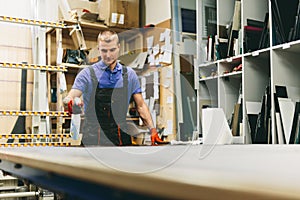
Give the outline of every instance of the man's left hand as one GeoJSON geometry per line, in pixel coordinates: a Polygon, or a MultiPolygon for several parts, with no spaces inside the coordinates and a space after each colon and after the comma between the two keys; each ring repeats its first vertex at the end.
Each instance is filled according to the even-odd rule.
{"type": "Polygon", "coordinates": [[[157,128],[152,128],[150,129],[151,137],[151,145],[162,144],[168,144],[169,142],[164,141],[160,138],[156,129],[157,128]]]}

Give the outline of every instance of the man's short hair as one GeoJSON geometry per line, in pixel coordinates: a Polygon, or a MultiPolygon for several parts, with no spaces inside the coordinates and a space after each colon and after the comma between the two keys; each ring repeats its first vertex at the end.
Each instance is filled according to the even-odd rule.
{"type": "Polygon", "coordinates": [[[115,31],[109,30],[105,30],[101,32],[100,32],[97,39],[98,43],[101,41],[103,41],[107,43],[108,43],[114,40],[117,40],[117,43],[119,43],[119,39],[117,33],[115,31]]]}

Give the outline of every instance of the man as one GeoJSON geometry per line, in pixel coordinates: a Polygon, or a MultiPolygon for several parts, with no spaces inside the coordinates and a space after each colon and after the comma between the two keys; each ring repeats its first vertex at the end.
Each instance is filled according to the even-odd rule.
{"type": "Polygon", "coordinates": [[[164,143],[159,137],[156,129],[153,124],[152,118],[148,108],[143,99],[139,82],[136,74],[133,69],[122,66],[117,60],[119,53],[120,47],[118,35],[112,31],[106,30],[98,35],[98,48],[100,53],[101,61],[94,64],[89,67],[84,69],[77,75],[71,90],[68,95],[64,100],[64,103],[72,103],[74,98],[83,96],[85,117],[83,125],[83,137],[82,141],[83,145],[106,145],[111,144],[119,146],[131,145],[131,137],[126,132],[126,117],[129,101],[132,95],[135,102],[139,115],[145,124],[149,129],[151,134],[151,141],[152,145],[159,143],[164,143]]]}

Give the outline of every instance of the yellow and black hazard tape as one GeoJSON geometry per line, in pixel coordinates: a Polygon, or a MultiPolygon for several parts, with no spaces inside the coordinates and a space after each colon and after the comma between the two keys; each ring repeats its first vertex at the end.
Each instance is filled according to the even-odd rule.
{"type": "Polygon", "coordinates": [[[0,147],[36,147],[34,146],[39,147],[53,146],[56,147],[71,146],[71,142],[26,142],[22,143],[18,142],[20,143],[9,143],[1,144],[0,142],[0,147]]]}
{"type": "Polygon", "coordinates": [[[0,134],[0,139],[4,138],[11,139],[18,139],[16,138],[23,139],[29,139],[38,138],[36,139],[43,138],[69,138],[71,137],[70,134],[0,134]]]}
{"type": "Polygon", "coordinates": [[[40,20],[28,19],[20,18],[5,16],[0,16],[0,21],[14,23],[29,25],[32,25],[44,27],[62,28],[66,28],[65,24],[58,22],[51,22],[40,20]]]}
{"type": "Polygon", "coordinates": [[[0,62],[0,66],[1,68],[22,69],[39,70],[51,71],[62,72],[67,72],[67,68],[64,66],[60,66],[42,65],[28,64],[18,63],[14,63],[0,62]]]}
{"type": "Polygon", "coordinates": [[[55,117],[64,116],[68,116],[68,112],[58,111],[14,111],[4,110],[0,110],[0,116],[46,116],[55,117]]]}

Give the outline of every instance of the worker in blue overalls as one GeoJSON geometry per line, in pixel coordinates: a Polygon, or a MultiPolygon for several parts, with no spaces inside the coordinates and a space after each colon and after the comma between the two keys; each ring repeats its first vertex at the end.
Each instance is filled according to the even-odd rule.
{"type": "Polygon", "coordinates": [[[83,130],[83,137],[82,141],[83,145],[106,145],[111,144],[121,146],[131,145],[131,137],[126,132],[126,116],[130,98],[133,97],[140,117],[148,128],[151,134],[151,141],[153,145],[164,142],[159,137],[156,129],[153,124],[152,118],[148,108],[142,96],[140,84],[137,76],[134,70],[124,66],[117,61],[119,54],[120,47],[118,35],[114,31],[106,30],[99,34],[98,39],[98,47],[100,54],[101,60],[79,72],[70,91],[64,101],[64,103],[69,104],[73,102],[74,98],[83,96],[84,115],[83,130]]]}

